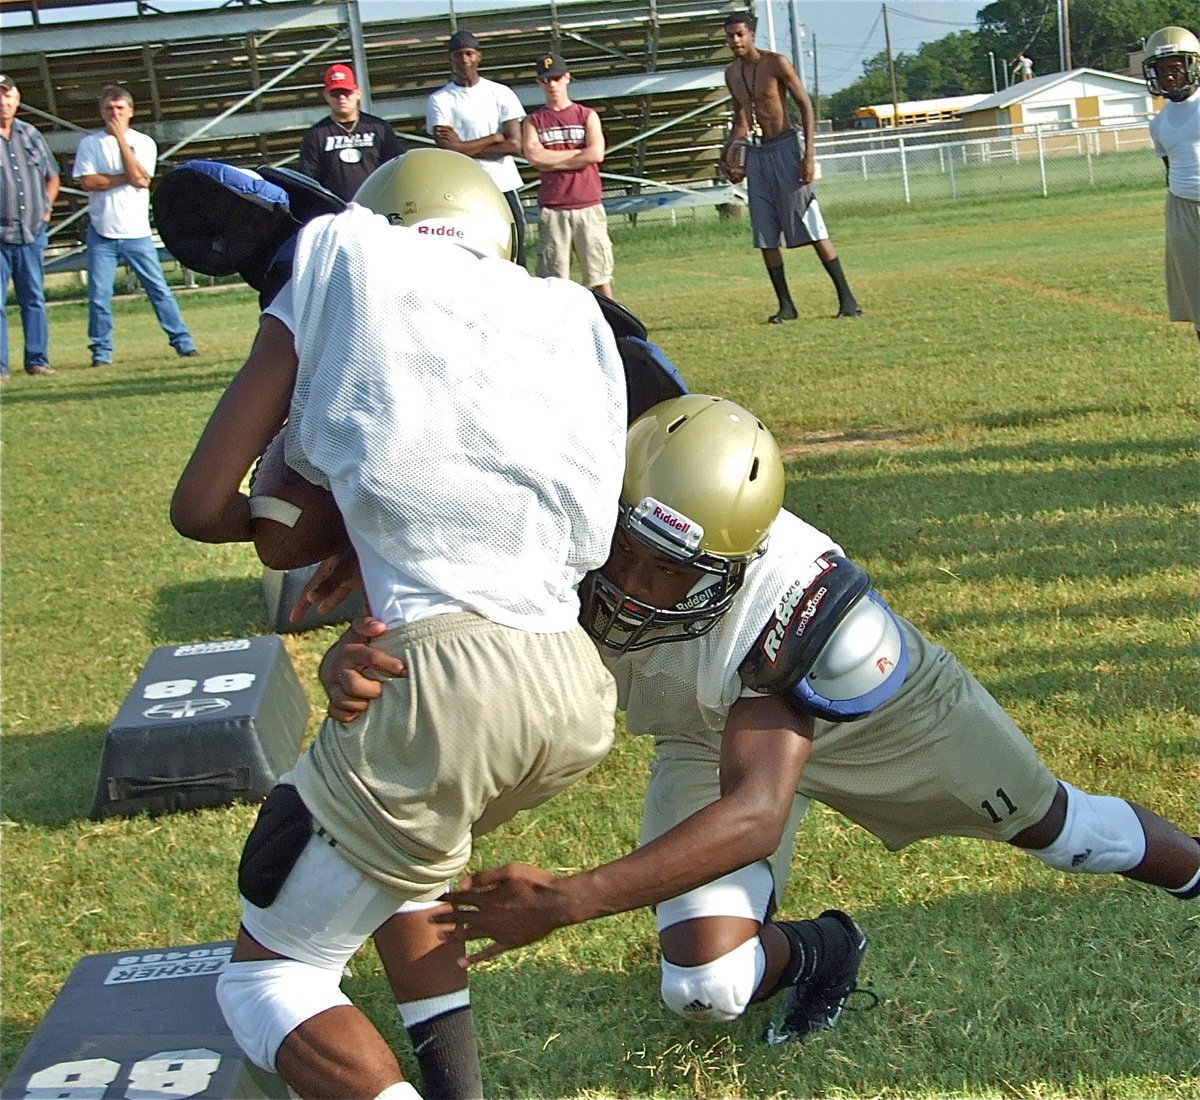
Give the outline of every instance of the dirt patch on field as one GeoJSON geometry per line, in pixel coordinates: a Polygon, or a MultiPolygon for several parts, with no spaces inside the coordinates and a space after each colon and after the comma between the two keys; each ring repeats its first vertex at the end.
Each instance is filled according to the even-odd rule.
{"type": "Polygon", "coordinates": [[[780,440],[780,451],[785,462],[807,454],[847,449],[856,447],[894,444],[899,445],[918,442],[919,438],[916,432],[888,429],[863,429],[840,432],[811,432],[780,440]]]}

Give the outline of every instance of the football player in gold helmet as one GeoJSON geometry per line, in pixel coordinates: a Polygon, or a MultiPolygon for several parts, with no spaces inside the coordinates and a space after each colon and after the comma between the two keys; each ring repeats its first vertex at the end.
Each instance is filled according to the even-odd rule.
{"type": "MultiPolygon", "coordinates": [[[[1057,779],[992,696],[946,651],[893,611],[831,537],[782,508],[784,472],[776,442],[755,414],[726,400],[694,393],[656,405],[630,427],[618,525],[607,562],[583,582],[581,619],[614,675],[629,731],[655,736],[656,756],[645,801],[641,847],[628,856],[577,875],[557,876],[518,863],[474,874],[449,896],[459,940],[491,939],[469,959],[480,961],[580,920],[653,905],[662,949],[662,996],[667,1005],[690,1020],[732,1020],[751,1004],[784,992],[780,1010],[763,1037],[776,1044],[834,1024],[856,983],[867,940],[850,916],[834,908],[809,921],[779,921],[772,911],[786,884],[795,834],[810,798],[823,802],[871,831],[891,850],[934,835],[963,835],[1009,843],[1062,871],[1123,874],[1186,899],[1200,897],[1200,842],[1149,811],[1119,798],[1091,795],[1057,779]]],[[[374,664],[363,638],[376,628],[360,622],[322,671],[333,713],[354,720],[374,689],[358,677],[374,664]]]]}
{"type": "Polygon", "coordinates": [[[1200,139],[1200,41],[1194,33],[1179,26],[1167,26],[1155,32],[1146,41],[1143,71],[1150,92],[1166,100],[1148,125],[1154,148],[1166,165],[1168,190],[1165,214],[1165,280],[1169,318],[1173,321],[1191,321],[1200,339],[1200,139]]]}

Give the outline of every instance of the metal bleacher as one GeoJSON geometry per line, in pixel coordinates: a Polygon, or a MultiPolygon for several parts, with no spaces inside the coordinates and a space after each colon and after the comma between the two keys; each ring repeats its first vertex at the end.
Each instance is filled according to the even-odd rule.
{"type": "MultiPolygon", "coordinates": [[[[602,166],[609,212],[623,215],[743,202],[744,192],[718,181],[716,164],[729,122],[722,21],[730,11],[752,9],[753,3],[712,0],[564,0],[455,16],[451,0],[444,15],[381,21],[369,19],[371,2],[305,3],[286,1],[213,0],[213,9],[157,11],[141,0],[138,15],[59,22],[43,22],[42,13],[79,0],[0,0],[3,23],[3,68],[22,88],[21,117],[40,127],[59,162],[64,182],[53,225],[69,224],[55,245],[75,244],[71,230],[87,198],[69,186],[71,161],[81,135],[96,126],[96,92],[105,84],[122,83],[138,103],[135,126],[153,135],[160,148],[159,172],[197,156],[248,167],[294,163],[303,131],[326,113],[320,94],[323,70],[336,60],[354,64],[364,91],[364,108],[389,120],[408,147],[424,143],[425,97],[449,78],[445,41],[455,28],[471,28],[481,39],[484,75],[512,86],[528,109],[544,102],[531,73],[533,58],[549,48],[562,54],[573,71],[572,97],[594,107],[601,116],[609,151],[602,166]]],[[[74,266],[69,252],[49,265],[74,266]]],[[[527,166],[522,173],[529,185],[537,181],[527,166]]]]}

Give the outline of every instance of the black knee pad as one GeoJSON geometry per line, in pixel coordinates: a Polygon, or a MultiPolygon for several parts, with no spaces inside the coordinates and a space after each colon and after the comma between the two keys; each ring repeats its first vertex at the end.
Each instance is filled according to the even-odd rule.
{"type": "Polygon", "coordinates": [[[287,784],[277,784],[267,797],[244,846],[238,869],[238,887],[242,896],[258,908],[267,908],[272,904],[313,833],[312,816],[295,787],[287,784]]]}

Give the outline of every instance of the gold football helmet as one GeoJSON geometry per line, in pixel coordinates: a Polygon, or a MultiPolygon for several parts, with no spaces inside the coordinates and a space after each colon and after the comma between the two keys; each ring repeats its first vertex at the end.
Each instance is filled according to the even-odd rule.
{"type": "Polygon", "coordinates": [[[725,614],[744,581],[748,564],[765,551],[769,530],[783,504],[785,471],[775,439],[754,414],[730,401],[708,395],[690,394],[658,403],[634,421],[628,432],[626,469],[619,507],[618,528],[660,555],[703,572],[683,602],[672,608],[655,607],[628,594],[599,570],[589,573],[581,587],[582,623],[593,639],[621,652],[704,634],[725,614]]]}
{"type": "Polygon", "coordinates": [[[449,150],[430,148],[413,150],[380,166],[361,184],[352,201],[388,218],[391,223],[415,228],[422,233],[457,243],[482,256],[513,260],[516,255],[517,236],[512,211],[504,196],[484,169],[470,157],[449,150]]]}
{"type": "Polygon", "coordinates": [[[1189,30],[1176,26],[1167,26],[1155,32],[1145,42],[1145,57],[1142,64],[1144,78],[1151,94],[1178,102],[1188,99],[1200,86],[1200,39],[1189,30]],[[1169,90],[1164,89],[1158,76],[1157,63],[1168,58],[1177,58],[1183,61],[1187,72],[1186,83],[1177,88],[1169,90]]]}

